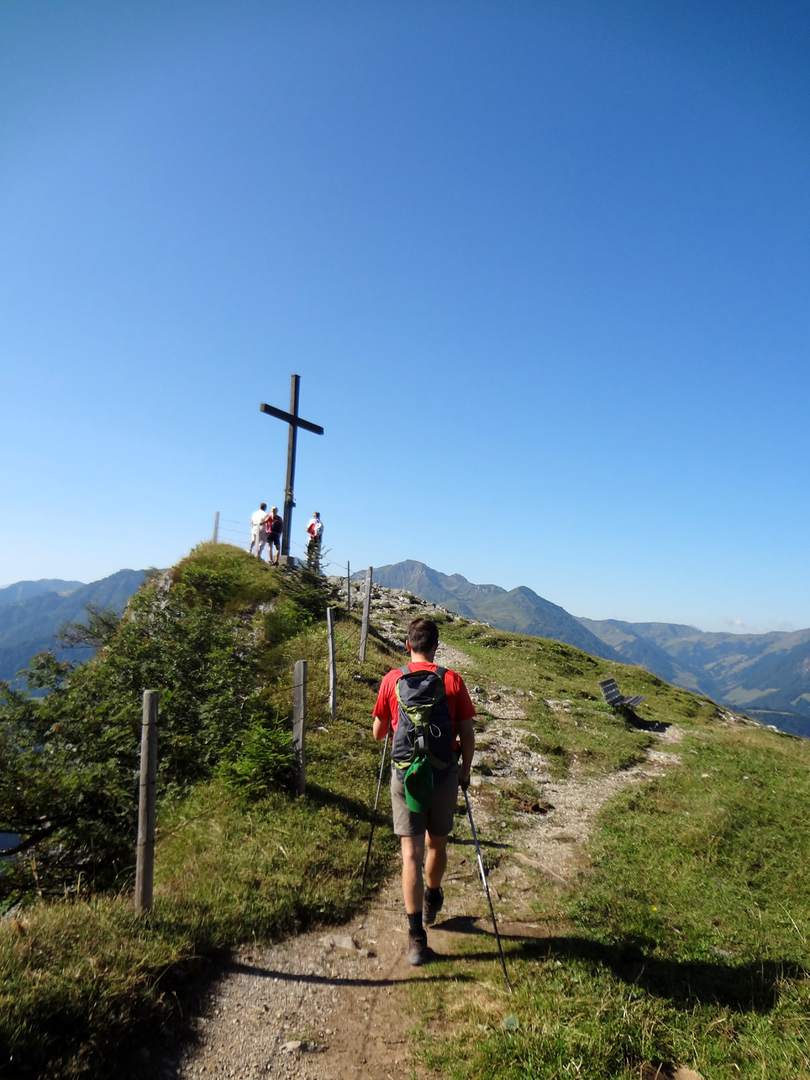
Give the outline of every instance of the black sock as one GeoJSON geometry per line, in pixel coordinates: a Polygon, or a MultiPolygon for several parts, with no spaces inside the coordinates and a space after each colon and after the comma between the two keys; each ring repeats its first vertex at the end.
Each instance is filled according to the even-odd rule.
{"type": "Polygon", "coordinates": [[[409,933],[413,936],[424,936],[423,917],[422,910],[414,914],[408,914],[407,916],[409,927],[409,933]]]}
{"type": "Polygon", "coordinates": [[[434,902],[438,901],[441,895],[441,888],[439,887],[431,888],[433,887],[426,887],[425,893],[429,901],[434,902]]]}

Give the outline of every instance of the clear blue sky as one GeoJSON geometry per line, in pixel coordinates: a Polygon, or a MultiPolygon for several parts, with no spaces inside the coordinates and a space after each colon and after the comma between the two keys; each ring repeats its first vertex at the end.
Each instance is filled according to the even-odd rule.
{"type": "Polygon", "coordinates": [[[810,625],[807,482],[810,314],[810,10],[806,3],[275,3],[5,2],[0,13],[0,352],[3,474],[0,584],[31,577],[97,578],[124,566],[167,565],[210,532],[213,512],[244,522],[260,499],[281,502],[287,427],[258,411],[262,399],[286,408],[291,371],[302,375],[302,414],[326,427],[326,437],[300,436],[295,543],[312,508],[322,512],[333,557],[360,567],[412,557],[478,581],[528,585],[579,615],[691,622],[707,629],[771,629],[810,625]]]}

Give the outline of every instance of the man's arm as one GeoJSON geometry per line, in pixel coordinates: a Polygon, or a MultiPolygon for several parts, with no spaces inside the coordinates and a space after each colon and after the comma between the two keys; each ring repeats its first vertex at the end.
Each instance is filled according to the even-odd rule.
{"type": "Polygon", "coordinates": [[[391,709],[388,692],[390,683],[389,676],[385,676],[381,683],[372,713],[373,720],[372,733],[374,738],[379,741],[385,738],[390,729],[391,709]]]}
{"type": "Polygon", "coordinates": [[[475,737],[473,723],[473,718],[460,720],[458,733],[461,747],[460,783],[464,786],[468,785],[475,748],[475,737]]]}

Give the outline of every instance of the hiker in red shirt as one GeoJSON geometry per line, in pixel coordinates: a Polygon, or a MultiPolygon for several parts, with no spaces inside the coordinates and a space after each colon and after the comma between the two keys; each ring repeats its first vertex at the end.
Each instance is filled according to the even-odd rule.
{"type": "Polygon", "coordinates": [[[378,740],[393,732],[391,792],[394,832],[400,838],[402,861],[402,890],[409,927],[408,961],[418,966],[431,958],[425,927],[433,924],[443,904],[441,881],[447,865],[447,836],[451,833],[459,786],[467,790],[475,745],[473,722],[475,711],[462,678],[457,672],[438,667],[434,662],[439,639],[437,625],[433,620],[418,618],[409,623],[406,647],[412,659],[407,666],[389,671],[382,680],[373,714],[373,736],[378,740]]]}

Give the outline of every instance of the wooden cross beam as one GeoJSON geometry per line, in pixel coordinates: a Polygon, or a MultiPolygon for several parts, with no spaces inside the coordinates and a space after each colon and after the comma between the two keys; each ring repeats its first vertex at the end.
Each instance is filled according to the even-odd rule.
{"type": "Polygon", "coordinates": [[[320,435],[324,434],[323,427],[302,419],[298,414],[300,383],[300,375],[291,374],[290,412],[286,412],[263,402],[260,406],[260,411],[287,422],[289,426],[286,477],[284,497],[284,528],[282,540],[281,554],[288,557],[291,532],[292,510],[295,505],[294,494],[295,459],[296,453],[298,427],[320,435]]]}

